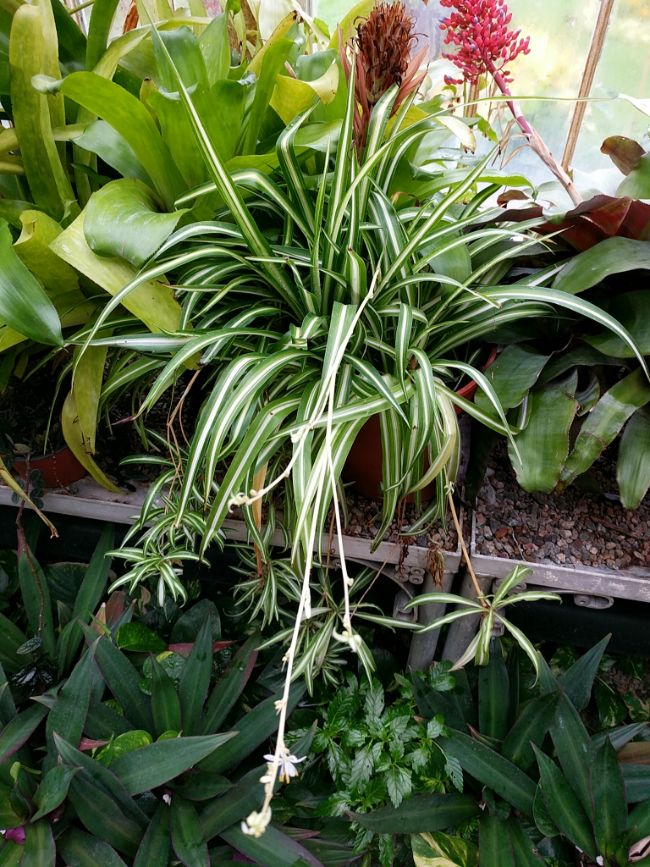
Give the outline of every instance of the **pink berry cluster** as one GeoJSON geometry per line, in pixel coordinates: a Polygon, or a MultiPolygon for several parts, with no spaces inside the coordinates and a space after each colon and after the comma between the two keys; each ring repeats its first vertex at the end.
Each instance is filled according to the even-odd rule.
{"type": "Polygon", "coordinates": [[[445,78],[448,84],[461,84],[465,81],[474,84],[481,75],[498,73],[504,83],[512,80],[505,67],[519,55],[529,53],[529,37],[519,39],[520,30],[514,31],[507,29],[512,17],[504,0],[440,0],[440,6],[454,10],[439,26],[446,32],[445,44],[458,46],[456,53],[443,55],[458,66],[464,75],[462,79],[445,78]]]}

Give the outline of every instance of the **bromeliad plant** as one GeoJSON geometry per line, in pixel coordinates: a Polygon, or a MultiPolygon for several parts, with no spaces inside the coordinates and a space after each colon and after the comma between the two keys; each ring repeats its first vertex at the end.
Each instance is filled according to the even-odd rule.
{"type": "MultiPolygon", "coordinates": [[[[296,14],[285,15],[263,46],[257,36],[238,58],[231,58],[230,32],[237,29],[242,15],[229,9],[211,21],[201,13],[202,2],[193,4],[191,17],[178,17],[164,1],[148,11],[146,23],[107,43],[118,4],[112,2],[93,8],[86,39],[59,0],[44,0],[36,4],[16,4],[0,23],[8,48],[8,81],[0,82],[4,108],[12,125],[0,135],[0,352],[4,352],[2,378],[12,369],[17,373],[61,348],[73,330],[93,322],[110,297],[135,278],[139,268],[178,224],[190,217],[190,209],[173,207],[174,200],[209,177],[181,102],[176,97],[167,57],[172,57],[224,162],[267,168],[276,158],[265,154],[286,124],[317,97],[328,104],[336,94],[338,73],[333,49],[323,52],[301,66],[301,33],[296,14]],[[161,30],[152,49],[152,26],[161,30]]],[[[75,374],[61,414],[65,439],[83,466],[104,486],[117,490],[94,461],[100,393],[107,360],[107,347],[96,347],[75,359],[75,374]]],[[[172,289],[162,281],[150,280],[126,297],[117,324],[122,329],[146,327],[154,334],[185,327],[172,289]]],[[[209,196],[191,211],[195,219],[214,210],[209,196]]],[[[139,365],[129,380],[147,373],[139,365]]],[[[122,388],[130,382],[121,370],[122,388]]]]}
{"type": "MultiPolygon", "coordinates": [[[[636,508],[650,489],[650,413],[650,386],[645,371],[627,345],[603,328],[584,326],[571,319],[556,324],[555,332],[542,342],[534,335],[520,334],[516,342],[506,346],[493,368],[487,374],[511,420],[521,429],[508,451],[520,485],[526,490],[547,492],[565,489],[579,476],[588,471],[608,446],[618,441],[616,473],[621,502],[625,508],[636,508]]],[[[650,267],[650,241],[613,236],[578,254],[558,271],[553,286],[571,294],[584,293],[628,328],[646,361],[650,352],[650,319],[647,314],[648,292],[643,285],[643,276],[650,267]],[[631,273],[639,277],[631,281],[622,275],[631,273]]],[[[480,396],[478,401],[490,412],[480,396]]]]}

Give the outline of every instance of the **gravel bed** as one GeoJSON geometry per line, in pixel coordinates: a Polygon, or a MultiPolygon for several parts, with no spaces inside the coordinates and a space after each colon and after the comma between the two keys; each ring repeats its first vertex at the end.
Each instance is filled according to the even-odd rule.
{"type": "MultiPolygon", "coordinates": [[[[448,552],[455,552],[458,546],[458,539],[451,518],[446,526],[441,522],[436,522],[424,532],[414,536],[404,534],[415,521],[419,514],[414,504],[407,504],[404,509],[403,520],[393,522],[382,541],[407,544],[426,548],[435,547],[448,552]]],[[[347,536],[374,540],[382,520],[382,507],[381,502],[369,499],[350,491],[347,498],[348,521],[344,531],[347,536]]]]}
{"type": "Polygon", "coordinates": [[[526,493],[517,486],[515,476],[504,449],[498,449],[492,457],[487,476],[477,501],[475,550],[477,554],[564,566],[584,566],[617,570],[650,567],[650,495],[633,511],[624,510],[618,499],[614,465],[611,457],[603,456],[590,472],[561,494],[526,493]]]}

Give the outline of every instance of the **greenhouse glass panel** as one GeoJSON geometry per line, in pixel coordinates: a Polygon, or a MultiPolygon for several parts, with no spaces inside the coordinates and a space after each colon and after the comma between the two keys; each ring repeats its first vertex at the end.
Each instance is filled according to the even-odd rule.
{"type": "MultiPolygon", "coordinates": [[[[520,100],[526,115],[542,136],[558,160],[562,158],[573,113],[600,8],[600,0],[549,0],[534,4],[527,0],[511,0],[508,4],[513,16],[512,26],[530,37],[530,54],[518,57],[512,67],[513,77],[512,91],[520,100]]],[[[607,136],[622,135],[641,140],[648,131],[649,118],[618,94],[647,99],[650,93],[650,0],[614,0],[601,58],[598,64],[571,165],[582,187],[596,186],[611,193],[621,178],[607,157],[600,152],[600,145],[607,136]],[[598,175],[592,179],[584,174],[597,171],[598,175]]],[[[444,49],[439,28],[439,21],[449,13],[434,0],[407,0],[406,4],[414,15],[419,39],[427,38],[431,46],[431,61],[439,60],[444,49]]],[[[536,155],[523,146],[523,138],[518,133],[513,136],[505,158],[509,168],[523,172],[539,183],[552,178],[536,155]]],[[[309,9],[331,28],[354,6],[347,0],[313,0],[309,9]]],[[[501,115],[504,125],[511,119],[508,112],[493,106],[490,119],[494,121],[501,115]]],[[[436,63],[431,74],[442,74],[444,64],[436,63]]]]}

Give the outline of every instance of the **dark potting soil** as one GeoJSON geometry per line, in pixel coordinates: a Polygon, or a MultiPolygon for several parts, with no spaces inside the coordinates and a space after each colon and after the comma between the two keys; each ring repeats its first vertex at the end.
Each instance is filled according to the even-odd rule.
{"type": "Polygon", "coordinates": [[[60,413],[68,388],[64,386],[57,395],[56,390],[57,372],[44,366],[21,379],[13,377],[1,394],[0,405],[0,452],[5,460],[29,455],[40,456],[56,451],[65,445],[60,422],[60,413]]]}
{"type": "MultiPolygon", "coordinates": [[[[140,407],[140,399],[133,400],[130,395],[124,395],[109,408],[110,426],[103,422],[98,439],[98,452],[97,461],[103,470],[123,484],[127,482],[151,482],[157,479],[161,470],[158,465],[143,461],[120,466],[125,458],[146,453],[166,457],[167,451],[147,435],[147,441],[143,443],[134,418],[140,407]]],[[[172,436],[170,423],[177,442],[181,447],[186,447],[194,430],[201,399],[198,388],[190,389],[179,412],[171,418],[192,374],[182,374],[177,383],[166,391],[155,405],[144,415],[143,424],[149,434],[154,433],[166,439],[172,436]]]]}
{"type": "Polygon", "coordinates": [[[477,554],[564,566],[584,566],[617,570],[650,567],[650,494],[636,510],[625,510],[619,501],[615,473],[615,451],[605,455],[573,485],[560,494],[527,493],[519,488],[505,449],[500,446],[493,454],[476,506],[475,523],[476,530],[475,549],[477,554]]]}

